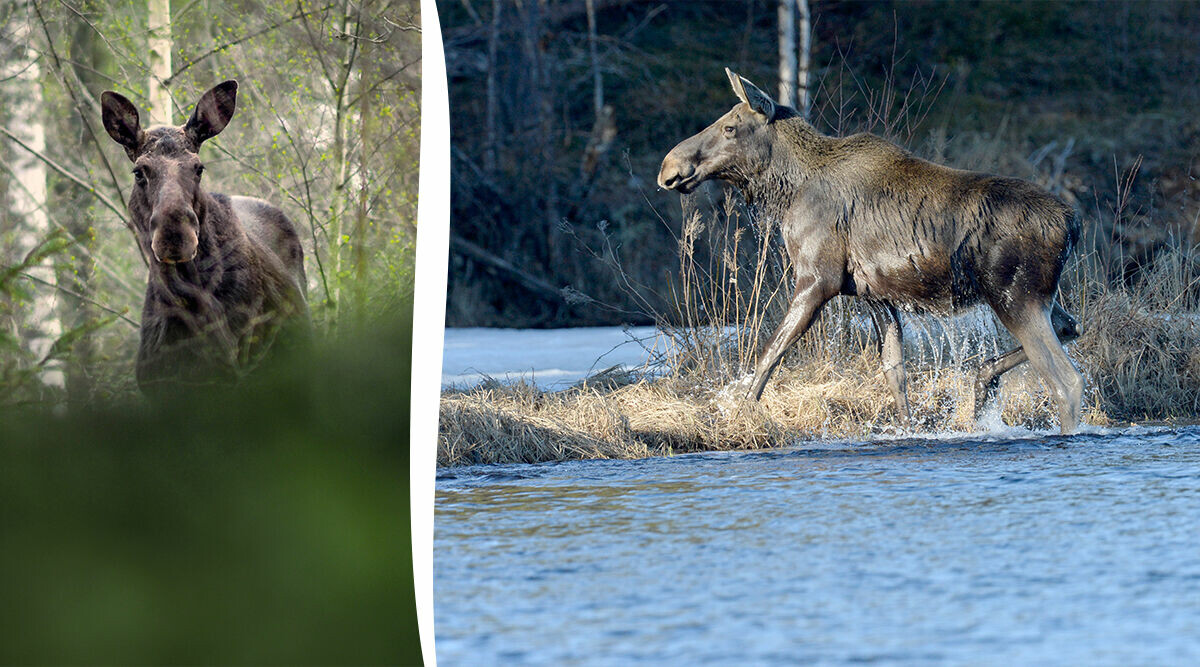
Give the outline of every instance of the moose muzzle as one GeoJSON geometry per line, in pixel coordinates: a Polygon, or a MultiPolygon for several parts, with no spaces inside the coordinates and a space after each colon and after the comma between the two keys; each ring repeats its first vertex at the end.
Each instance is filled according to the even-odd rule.
{"type": "Polygon", "coordinates": [[[152,219],[153,233],[151,247],[156,259],[165,264],[174,264],[188,262],[194,259],[198,250],[198,218],[190,211],[179,211],[172,215],[156,216],[152,219]]]}
{"type": "Polygon", "coordinates": [[[685,194],[691,192],[702,179],[697,178],[697,161],[687,154],[694,152],[682,144],[671,151],[663,160],[658,177],[658,186],[670,190],[676,190],[685,194]]]}

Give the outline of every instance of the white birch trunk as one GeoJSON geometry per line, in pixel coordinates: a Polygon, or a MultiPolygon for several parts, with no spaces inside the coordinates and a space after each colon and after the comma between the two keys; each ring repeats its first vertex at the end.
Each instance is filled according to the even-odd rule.
{"type": "Polygon", "coordinates": [[[593,90],[594,115],[598,122],[601,116],[604,105],[603,92],[603,81],[599,66],[596,44],[596,21],[594,0],[586,0],[586,9],[588,24],[588,44],[593,76],[593,90]]]}
{"type": "Polygon", "coordinates": [[[799,50],[797,83],[798,109],[806,121],[810,117],[812,96],[809,83],[810,75],[811,40],[812,36],[809,0],[798,0],[800,46],[799,50]]]}
{"type": "Polygon", "coordinates": [[[163,83],[171,76],[172,70],[171,52],[172,42],[170,27],[170,0],[148,0],[148,13],[149,81],[148,90],[150,122],[160,124],[172,124],[172,101],[168,90],[163,83]]]}
{"type": "Polygon", "coordinates": [[[778,7],[779,91],[778,102],[786,106],[796,106],[796,79],[797,69],[796,28],[795,20],[796,12],[796,0],[779,0],[778,7]]]}
{"type": "MultiPolygon", "coordinates": [[[[45,153],[46,136],[40,66],[36,53],[31,50],[18,50],[0,64],[0,79],[10,102],[9,113],[13,122],[11,130],[19,139],[38,152],[45,153]]],[[[27,151],[19,148],[12,152],[15,183],[11,190],[11,211],[19,226],[15,238],[15,252],[22,258],[47,236],[50,224],[46,211],[48,190],[47,169],[45,164],[27,151]]],[[[41,357],[48,353],[52,344],[63,332],[55,305],[54,289],[39,287],[33,291],[33,301],[24,321],[16,323],[23,342],[34,355],[41,357]]],[[[15,31],[13,43],[29,44],[35,35],[33,19],[27,14],[15,31]]],[[[30,269],[29,273],[51,285],[56,284],[56,274],[48,261],[30,269]]],[[[42,374],[43,381],[57,386],[63,385],[63,375],[59,364],[54,364],[42,374]]]]}

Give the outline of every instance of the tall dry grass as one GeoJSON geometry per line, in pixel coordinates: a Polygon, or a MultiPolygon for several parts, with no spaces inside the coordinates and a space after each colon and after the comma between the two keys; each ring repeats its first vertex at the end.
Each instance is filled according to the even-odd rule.
{"type": "MultiPolygon", "coordinates": [[[[598,255],[663,331],[665,343],[654,346],[640,380],[624,386],[595,382],[561,392],[545,392],[526,384],[447,392],[442,398],[439,465],[548,461],[579,458],[631,458],[697,451],[778,447],[806,439],[868,438],[903,433],[895,406],[879,369],[878,339],[866,302],[841,296],[828,303],[773,376],[760,402],[741,400],[758,353],[781,320],[791,293],[790,268],[773,221],[752,216],[731,188],[712,184],[683,199],[683,221],[676,239],[680,269],[652,298],[623,271],[615,243],[598,255]]],[[[1140,160],[1116,177],[1115,204],[1084,216],[1084,240],[1066,267],[1058,300],[1079,319],[1083,335],[1067,349],[1086,377],[1084,423],[1098,425],[1147,420],[1193,420],[1200,409],[1200,248],[1173,239],[1149,254],[1122,241],[1121,231],[1150,216],[1130,206],[1140,160]]],[[[1042,380],[1025,365],[1003,376],[996,401],[977,423],[973,418],[975,373],[980,364],[1017,344],[985,306],[963,316],[948,318],[902,313],[910,407],[916,432],[970,431],[1004,425],[1047,430],[1057,425],[1056,411],[1042,380]]],[[[1075,142],[1069,137],[1025,152],[1015,130],[1004,123],[996,131],[948,138],[943,127],[930,129],[923,150],[935,161],[1018,175],[1036,182],[1078,209],[1084,209],[1087,190],[1068,168],[1075,142]]],[[[834,99],[816,110],[821,123],[839,131],[855,124],[911,146],[945,80],[918,75],[908,90],[886,87],[880,96],[862,88],[859,102],[834,99]],[[856,103],[864,119],[847,116],[856,103]]]]}
{"type": "MultiPolygon", "coordinates": [[[[678,239],[682,274],[669,288],[670,311],[655,313],[668,342],[655,347],[652,364],[631,384],[589,383],[560,392],[545,392],[525,383],[447,392],[442,399],[439,465],[550,461],[584,458],[635,458],[702,451],[780,447],[804,440],[883,437],[903,433],[894,404],[879,370],[878,337],[863,302],[843,296],[829,303],[771,380],[760,403],[742,400],[739,381],[752,371],[756,355],[780,319],[790,290],[787,264],[770,226],[751,217],[728,196],[694,204],[678,239]]],[[[1161,250],[1134,280],[1113,282],[1109,277],[1127,258],[1086,248],[1071,259],[1063,278],[1059,300],[1079,318],[1083,334],[1067,349],[1087,379],[1084,422],[1097,425],[1146,420],[1191,420],[1200,414],[1200,258],[1196,248],[1177,243],[1161,250]]],[[[969,432],[1004,425],[1047,430],[1056,426],[1055,408],[1040,378],[1023,365],[1003,378],[995,407],[977,423],[972,419],[975,370],[983,359],[1007,350],[1015,342],[984,307],[968,315],[949,319],[903,313],[911,407],[915,432],[969,432]]]]}

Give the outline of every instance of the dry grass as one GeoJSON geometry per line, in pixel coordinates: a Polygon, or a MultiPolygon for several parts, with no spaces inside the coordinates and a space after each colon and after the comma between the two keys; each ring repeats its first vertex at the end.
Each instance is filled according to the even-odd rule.
{"type": "MultiPolygon", "coordinates": [[[[746,376],[786,305],[787,267],[769,226],[744,216],[731,200],[709,202],[710,215],[688,214],[679,239],[681,274],[666,299],[675,309],[655,316],[675,342],[658,351],[658,377],[624,385],[609,374],[583,386],[551,394],[525,384],[449,392],[442,396],[438,465],[551,461],[586,458],[636,458],[691,452],[779,447],[807,439],[861,439],[904,433],[878,365],[875,337],[863,304],[851,298],[832,301],[769,382],[761,403],[741,400],[737,382],[746,376]]],[[[1084,422],[1095,425],[1148,420],[1195,420],[1200,410],[1200,251],[1170,244],[1132,279],[1114,284],[1111,278],[1130,259],[1109,245],[1077,255],[1064,275],[1060,302],[1079,318],[1083,334],[1068,350],[1086,377],[1084,422]]],[[[974,367],[1014,341],[981,324],[938,324],[905,318],[906,337],[931,324],[919,356],[908,345],[908,394],[916,433],[971,432],[983,425],[1049,429],[1057,426],[1057,412],[1041,380],[1024,365],[1003,377],[995,409],[973,422],[974,367]]],[[[1125,215],[1119,206],[1112,216],[1119,223],[1125,215]]]]}
{"type": "MultiPolygon", "coordinates": [[[[663,357],[669,365],[665,377],[647,378],[622,386],[607,374],[600,381],[559,392],[545,392],[527,384],[491,385],[471,390],[446,392],[442,398],[438,461],[443,466],[479,463],[536,462],[589,458],[629,459],[701,451],[757,449],[783,446],[808,439],[868,438],[903,433],[893,402],[879,371],[872,333],[852,324],[857,314],[852,303],[834,308],[817,322],[794,354],[773,377],[760,403],[742,401],[734,379],[746,374],[744,344],[720,337],[718,328],[685,339],[685,348],[663,357]]],[[[1176,249],[1160,254],[1154,267],[1135,285],[1108,285],[1093,254],[1076,260],[1064,280],[1063,303],[1079,316],[1084,335],[1068,348],[1087,379],[1084,422],[1095,425],[1148,420],[1194,420],[1200,413],[1200,318],[1195,313],[1200,272],[1194,249],[1176,249]]],[[[947,365],[909,358],[909,398],[917,432],[972,432],[981,427],[972,421],[974,352],[947,365]]],[[[996,409],[979,423],[1041,429],[1055,428],[1057,419],[1053,404],[1039,378],[1023,366],[1004,376],[996,409]]]]}
{"type": "MultiPolygon", "coordinates": [[[[447,466],[481,463],[528,463],[587,458],[629,459],[703,451],[740,450],[782,447],[801,440],[863,438],[902,433],[893,402],[873,356],[865,353],[839,365],[818,361],[782,369],[774,376],[760,403],[733,399],[731,387],[707,387],[696,382],[673,377],[645,380],[611,390],[584,387],[558,392],[543,392],[525,383],[449,392],[442,397],[438,465],[447,466]]],[[[960,369],[910,372],[909,393],[916,432],[976,431],[971,419],[973,374],[960,369]]],[[[1003,381],[997,411],[1004,424],[1050,429],[1054,424],[1053,407],[1037,378],[1016,370],[1003,381]]],[[[1097,424],[1108,423],[1102,411],[1088,410],[1087,421],[1097,424]]]]}

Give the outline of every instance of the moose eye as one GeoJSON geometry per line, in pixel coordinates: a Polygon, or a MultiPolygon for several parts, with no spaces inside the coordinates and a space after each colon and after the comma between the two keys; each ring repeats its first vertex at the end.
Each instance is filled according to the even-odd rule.
{"type": "Polygon", "coordinates": [[[203,174],[204,170],[204,164],[196,164],[194,168],[195,173],[198,178],[203,174]]]}
{"type": "Polygon", "coordinates": [[[140,184],[144,184],[146,180],[146,174],[144,168],[138,167],[133,169],[133,174],[136,181],[140,184]]]}
{"type": "Polygon", "coordinates": [[[736,132],[736,128],[732,125],[728,125],[723,127],[723,131],[726,137],[730,137],[734,136],[736,132]]]}

